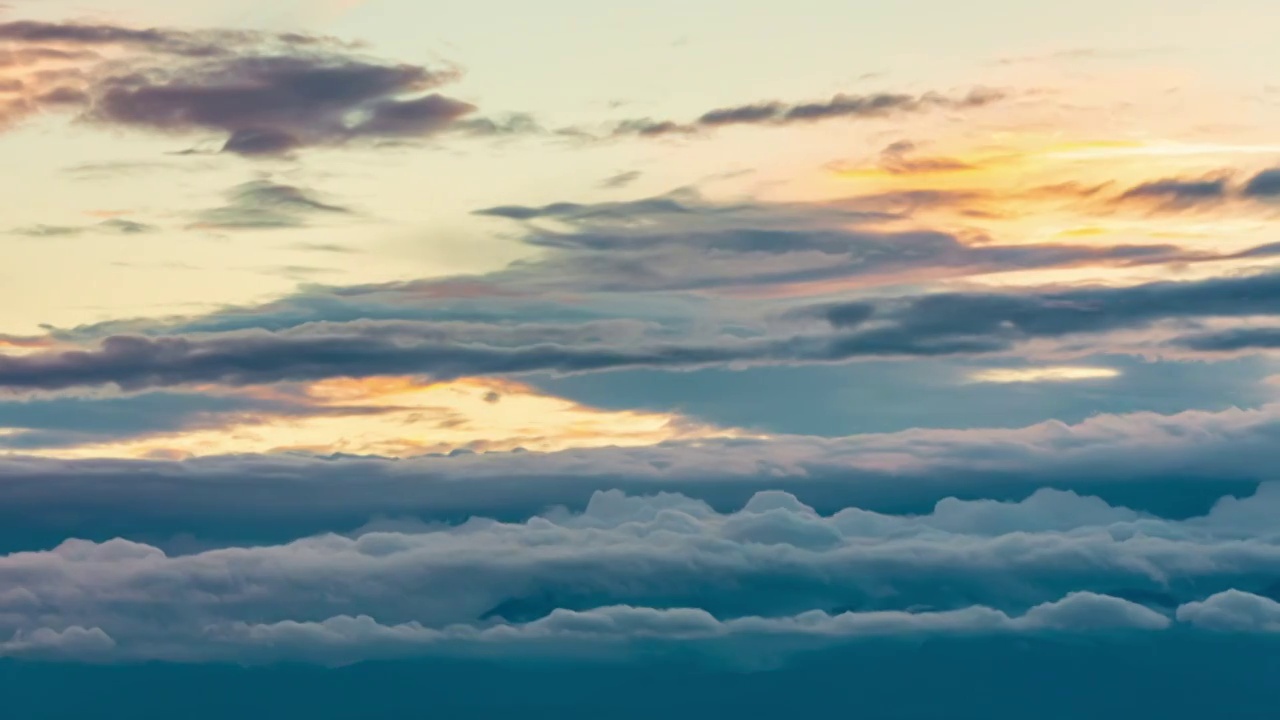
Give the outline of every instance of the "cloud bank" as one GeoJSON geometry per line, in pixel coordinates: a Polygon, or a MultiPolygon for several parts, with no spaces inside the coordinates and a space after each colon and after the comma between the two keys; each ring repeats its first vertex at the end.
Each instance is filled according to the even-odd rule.
{"type": "Polygon", "coordinates": [[[1102,635],[1162,631],[1176,624],[1206,632],[1273,633],[1280,629],[1279,587],[1280,551],[1269,520],[1280,507],[1280,485],[1266,485],[1250,498],[1221,500],[1206,516],[1171,521],[1068,492],[1043,490],[1018,503],[945,499],[924,515],[887,515],[850,506],[825,517],[784,491],[758,491],[740,510],[724,514],[683,495],[630,496],[616,491],[597,492],[582,513],[554,510],[519,523],[476,518],[455,526],[375,525],[348,535],[324,534],[277,545],[223,547],[183,554],[128,540],[64,541],[53,549],[0,556],[0,635],[9,635],[0,652],[12,656],[258,662],[292,660],[341,664],[374,658],[436,655],[466,657],[634,657],[638,647],[675,644],[701,652],[783,653],[868,639],[948,635],[1102,635]]]}

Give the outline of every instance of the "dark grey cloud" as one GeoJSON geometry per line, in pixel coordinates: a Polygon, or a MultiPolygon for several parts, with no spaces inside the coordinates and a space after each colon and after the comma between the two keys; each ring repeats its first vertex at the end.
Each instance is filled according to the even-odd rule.
{"type": "Polygon", "coordinates": [[[33,21],[15,21],[0,24],[0,41],[12,41],[82,45],[113,45],[122,44],[152,46],[169,45],[179,39],[190,37],[185,33],[176,33],[154,29],[132,29],[100,24],[56,23],[33,21]]]}
{"type": "Polygon", "coordinates": [[[1218,318],[1236,318],[1280,313],[1280,275],[1270,274],[1189,282],[1161,282],[1135,286],[1032,293],[938,293],[903,300],[900,304],[878,303],[875,314],[868,314],[867,303],[839,303],[803,311],[821,313],[833,327],[860,330],[855,336],[902,343],[905,349],[919,342],[933,342],[969,338],[1008,347],[1019,341],[1040,338],[1060,338],[1076,334],[1101,333],[1122,329],[1144,327],[1158,322],[1218,318]]]}
{"type": "Polygon", "coordinates": [[[156,392],[114,397],[61,397],[0,400],[0,427],[8,431],[0,435],[0,450],[28,452],[237,425],[251,425],[270,418],[336,417],[377,414],[387,409],[360,406],[328,407],[310,402],[304,397],[263,399],[245,395],[156,392]]]}
{"type": "Polygon", "coordinates": [[[1244,200],[1265,201],[1280,197],[1280,169],[1268,169],[1257,172],[1240,184],[1233,183],[1230,173],[1220,173],[1214,176],[1198,178],[1167,178],[1140,184],[1129,189],[1112,200],[1116,204],[1132,203],[1145,205],[1157,211],[1175,211],[1214,206],[1230,200],[1244,200]]]}
{"type": "Polygon", "coordinates": [[[643,344],[593,337],[591,329],[570,326],[498,325],[487,327],[456,323],[375,323],[358,321],[341,325],[306,326],[278,333],[248,331],[204,338],[124,336],[107,337],[94,349],[0,358],[0,387],[48,389],[109,383],[132,389],[168,386],[204,381],[244,384],[329,377],[395,374],[428,374],[437,378],[544,371],[573,372],[609,369],[614,367],[679,366],[726,362],[766,349],[731,347],[744,343],[751,345],[766,341],[733,341],[728,345],[651,341],[643,344]]]}
{"type": "Polygon", "coordinates": [[[1227,178],[1218,178],[1189,180],[1172,178],[1153,181],[1141,184],[1127,190],[1117,198],[1117,202],[1139,201],[1149,203],[1163,210],[1178,210],[1222,201],[1228,197],[1229,187],[1227,178]]]}
{"type": "Polygon", "coordinates": [[[222,150],[247,155],[281,154],[306,146],[339,144],[362,139],[391,139],[423,136],[436,132],[475,109],[472,105],[433,93],[412,97],[456,77],[452,71],[437,73],[418,66],[384,64],[343,56],[330,57],[266,55],[214,60],[186,68],[186,75],[167,68],[141,68],[124,75],[102,78],[89,117],[100,122],[168,131],[224,131],[228,136],[222,150]]]}
{"type": "Polygon", "coordinates": [[[1254,350],[1272,350],[1280,348],[1280,328],[1272,327],[1241,327],[1210,332],[1193,334],[1176,339],[1173,344],[1179,347],[1201,352],[1212,352],[1233,353],[1254,350]]]}
{"type": "MultiPolygon", "coordinates": [[[[965,206],[972,198],[962,192],[908,191],[815,204],[710,203],[687,191],[632,201],[588,204],[561,202],[538,207],[511,205],[481,209],[476,214],[525,222],[525,242],[547,252],[498,274],[509,282],[575,287],[598,292],[713,289],[770,285],[794,285],[839,279],[860,285],[1033,268],[1090,265],[1129,265],[1201,262],[1235,258],[1239,255],[1184,250],[1173,245],[1119,245],[1107,247],[1053,243],[1012,246],[963,239],[951,234],[925,230],[893,231],[879,229],[880,220],[901,220],[920,207],[941,204],[965,206]],[[559,226],[546,228],[540,220],[554,220],[559,226]]],[[[1277,249],[1269,246],[1246,251],[1257,258],[1275,253],[1277,249]]]]}
{"type": "Polygon", "coordinates": [[[228,194],[226,205],[200,212],[195,219],[194,227],[217,230],[273,229],[303,227],[313,218],[327,216],[338,217],[352,215],[353,211],[348,208],[318,199],[312,191],[296,186],[277,183],[270,180],[257,180],[234,187],[228,194]]]}
{"type": "Polygon", "coordinates": [[[1280,168],[1274,168],[1259,172],[1249,179],[1241,191],[1246,197],[1264,199],[1272,199],[1280,197],[1280,168]]]}
{"type": "MultiPolygon", "coordinates": [[[[1033,339],[1057,340],[1147,327],[1160,322],[1277,314],[1280,309],[1280,274],[1054,292],[947,293],[811,306],[788,312],[784,326],[772,329],[675,331],[623,320],[580,325],[495,322],[490,323],[357,321],[307,324],[275,332],[249,330],[186,336],[111,335],[87,349],[59,350],[0,358],[0,386],[18,390],[51,390],[82,386],[113,385],[130,390],[210,382],[238,385],[343,376],[422,374],[441,379],[541,372],[572,373],[641,368],[677,369],[750,363],[827,363],[870,358],[969,355],[1009,351],[1033,339]]],[[[1092,340],[1088,346],[1095,352],[1107,350],[1106,340],[1092,340]]]]}
{"type": "Polygon", "coordinates": [[[642,172],[632,170],[618,173],[602,180],[600,186],[607,189],[619,189],[624,188],[632,184],[641,177],[642,172]]]}
{"type": "Polygon", "coordinates": [[[390,63],[366,57],[352,47],[329,38],[292,34],[266,34],[245,31],[138,29],[101,25],[20,22],[0,25],[0,44],[9,44],[14,53],[102,47],[119,50],[110,61],[89,57],[63,57],[65,81],[47,80],[43,92],[24,99],[27,109],[64,105],[78,108],[85,119],[110,125],[170,133],[222,135],[221,151],[250,156],[286,154],[307,147],[415,139],[454,129],[455,123],[476,110],[471,104],[433,92],[438,87],[459,78],[455,68],[435,70],[415,65],[390,63]]]}
{"type": "Polygon", "coordinates": [[[613,134],[652,137],[693,134],[732,125],[757,125],[780,126],[834,119],[863,119],[888,117],[892,115],[942,109],[951,110],[982,107],[1003,99],[1006,94],[998,90],[979,88],[961,96],[949,96],[934,92],[917,95],[894,93],[882,93],[862,95],[837,94],[828,100],[791,104],[778,101],[768,101],[709,110],[689,123],[645,118],[623,120],[614,129],[613,134]]]}

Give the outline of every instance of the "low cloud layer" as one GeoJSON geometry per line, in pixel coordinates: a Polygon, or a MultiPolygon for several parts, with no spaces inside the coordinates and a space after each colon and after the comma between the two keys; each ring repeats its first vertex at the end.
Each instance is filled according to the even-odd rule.
{"type": "MultiPolygon", "coordinates": [[[[1076,425],[1049,422],[1021,429],[920,430],[832,439],[786,436],[763,439],[703,439],[646,446],[566,450],[558,452],[457,453],[401,459],[291,453],[213,457],[190,460],[62,460],[34,457],[0,458],[0,550],[43,548],[70,536],[102,541],[119,535],[178,548],[182,540],[215,545],[284,540],[325,531],[348,531],[381,516],[429,523],[479,517],[520,520],[561,504],[581,511],[598,491],[620,489],[632,494],[679,493],[724,513],[741,507],[758,491],[780,488],[829,516],[850,505],[882,513],[928,513],[945,498],[1024,500],[1041,487],[1098,496],[1134,510],[1112,510],[1093,501],[1069,503],[1050,494],[1023,508],[1051,518],[1051,508],[1099,508],[1100,523],[1134,520],[1140,512],[1181,519],[1204,514],[1225,494],[1250,494],[1280,460],[1280,409],[1270,405],[1259,410],[1099,416],[1076,425]]],[[[1265,513],[1235,518],[1244,529],[1265,525],[1265,513]]],[[[1271,507],[1260,501],[1238,507],[1271,507]]],[[[1028,526],[1004,524],[1006,532],[1028,526]]]]}
{"type": "Polygon", "coordinates": [[[617,492],[598,492],[581,514],[555,510],[516,524],[476,518],[456,527],[374,526],[348,536],[322,535],[273,546],[232,547],[179,555],[120,538],[99,544],[71,539],[51,550],[0,556],[0,636],[11,635],[0,652],[18,656],[133,659],[350,662],[376,657],[432,654],[503,657],[596,654],[626,657],[637,642],[697,646],[734,643],[745,652],[819,646],[868,638],[1019,633],[1083,635],[1162,631],[1177,623],[1209,631],[1276,633],[1280,605],[1271,599],[1280,552],[1267,531],[1280,495],[1270,484],[1249,499],[1224,499],[1203,517],[1172,522],[1069,492],[1039,491],[1021,503],[946,499],[922,517],[885,515],[852,507],[824,517],[785,492],[760,491],[735,513],[720,514],[701,501],[668,494],[634,498],[617,492]]]}

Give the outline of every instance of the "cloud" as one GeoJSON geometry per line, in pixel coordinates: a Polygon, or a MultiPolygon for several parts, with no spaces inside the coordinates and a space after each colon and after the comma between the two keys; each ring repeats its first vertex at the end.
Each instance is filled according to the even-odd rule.
{"type": "Polygon", "coordinates": [[[632,184],[641,177],[642,173],[639,171],[626,171],[614,175],[604,179],[600,183],[600,187],[607,189],[620,189],[628,186],[632,184]]]}
{"type": "Polygon", "coordinates": [[[72,626],[60,631],[47,628],[38,628],[30,631],[18,630],[9,641],[0,642],[0,657],[49,658],[88,660],[102,657],[116,647],[114,640],[98,628],[84,628],[77,626],[72,626]]]}
{"type": "Polygon", "coordinates": [[[1142,204],[1156,211],[1171,212],[1213,206],[1232,200],[1268,201],[1280,196],[1280,169],[1268,169],[1257,172],[1241,184],[1232,184],[1230,173],[1219,173],[1213,176],[1201,178],[1167,178],[1145,183],[1132,187],[1113,199],[1113,204],[1142,204]]]}
{"type": "Polygon", "coordinates": [[[1125,630],[1165,630],[1169,619],[1143,607],[1120,599],[1079,592],[1056,602],[1041,605],[1016,618],[983,606],[944,612],[873,612],[832,615],[819,611],[788,617],[743,617],[723,621],[697,608],[660,609],[614,606],[582,611],[557,610],[543,618],[518,625],[502,624],[487,627],[452,626],[437,630],[414,623],[384,626],[367,616],[340,616],[312,623],[285,622],[261,625],[237,624],[219,630],[218,640],[242,645],[248,654],[260,648],[273,656],[352,660],[387,654],[430,653],[491,656],[535,648],[545,655],[580,654],[583,647],[611,645],[614,653],[626,652],[626,645],[636,642],[699,643],[736,640],[766,646],[780,642],[807,641],[808,647],[863,638],[1054,632],[1090,632],[1125,630]]]}
{"type": "Polygon", "coordinates": [[[1280,601],[1232,589],[1216,594],[1202,601],[1186,603],[1177,609],[1177,619],[1181,622],[1212,630],[1231,632],[1247,632],[1280,633],[1280,601]]]}
{"type": "Polygon", "coordinates": [[[226,205],[201,212],[197,216],[192,227],[214,230],[241,230],[295,228],[305,226],[309,218],[327,216],[348,216],[354,214],[350,209],[320,200],[309,190],[268,180],[257,180],[234,187],[228,194],[226,205]]]}
{"type": "Polygon", "coordinates": [[[863,342],[901,343],[904,347],[967,338],[992,342],[997,346],[1034,338],[1048,338],[1142,327],[1164,320],[1208,318],[1241,318],[1256,315],[1271,315],[1280,310],[1280,275],[1266,274],[1185,282],[1161,282],[1125,287],[1022,293],[935,293],[907,299],[900,305],[870,306],[865,302],[832,304],[809,311],[825,314],[828,321],[837,328],[866,326],[866,330],[853,336],[863,342]],[[888,324],[876,327],[867,308],[884,313],[888,324]]]}
{"type": "Polygon", "coordinates": [[[17,228],[10,230],[10,234],[34,238],[51,238],[76,236],[88,233],[96,233],[120,235],[136,235],[153,233],[159,229],[149,224],[122,218],[111,218],[89,226],[63,226],[39,225],[17,228]]]}
{"type": "Polygon", "coordinates": [[[304,148],[423,138],[446,130],[477,109],[468,103],[435,93],[434,89],[458,78],[456,69],[431,70],[417,65],[387,63],[358,55],[353,48],[331,39],[286,33],[273,35],[243,31],[136,29],[105,25],[16,22],[0,24],[0,43],[7,42],[18,52],[38,52],[41,60],[49,59],[45,50],[93,48],[94,57],[57,58],[66,61],[56,77],[25,96],[21,107],[30,112],[66,105],[78,108],[85,119],[114,126],[173,133],[222,135],[221,151],[250,156],[287,154],[304,148]]]}
{"type": "MultiPolygon", "coordinates": [[[[614,606],[582,611],[556,610],[544,618],[521,624],[461,625],[433,628],[414,622],[385,625],[368,616],[336,616],[319,621],[259,623],[231,622],[206,627],[202,637],[154,642],[137,647],[122,647],[116,658],[196,661],[229,659],[259,663],[286,660],[341,665],[370,659],[416,656],[511,658],[532,656],[555,659],[610,656],[622,660],[633,653],[631,645],[680,644],[714,652],[715,645],[730,642],[749,654],[796,645],[807,648],[871,638],[1059,633],[1085,633],[1164,630],[1170,622],[1166,617],[1123,599],[1077,592],[1057,602],[1039,605],[1018,618],[984,606],[944,612],[875,612],[832,615],[817,611],[790,617],[743,617],[723,621],[697,608],[660,609],[614,606]]],[[[10,643],[0,643],[0,654],[20,654],[79,660],[101,660],[118,647],[115,641],[98,628],[88,630],[74,626],[60,633],[44,628],[16,635],[10,643]]]]}
{"type": "Polygon", "coordinates": [[[1262,199],[1272,199],[1280,197],[1280,168],[1274,168],[1259,172],[1247,181],[1241,191],[1246,197],[1262,199]]]}
{"type": "MultiPolygon", "coordinates": [[[[644,368],[673,370],[738,364],[829,363],[875,358],[964,356],[1007,352],[1027,343],[1148,328],[1162,322],[1275,314],[1280,306],[1280,274],[1265,274],[1232,278],[1060,291],[984,293],[939,293],[867,301],[815,304],[788,311],[775,328],[708,328],[679,332],[652,323],[615,319],[583,325],[543,323],[513,324],[509,318],[491,322],[385,321],[318,322],[272,331],[258,329],[187,335],[111,335],[84,349],[59,349],[0,359],[0,387],[16,390],[48,390],[105,385],[131,390],[207,382],[240,385],[341,377],[419,374],[442,380],[473,376],[548,372],[561,374],[644,368]]],[[[1191,341],[1175,337],[1134,349],[1187,347],[1191,341]]],[[[767,236],[758,239],[765,249],[778,238],[767,236]]]]}
{"type": "Polygon", "coordinates": [[[838,94],[827,100],[792,104],[770,101],[712,109],[688,123],[644,118],[624,120],[614,128],[613,134],[619,136],[659,137],[673,135],[688,135],[734,125],[781,126],[835,119],[861,119],[890,117],[895,115],[941,109],[952,110],[983,107],[1005,98],[1004,92],[980,87],[963,96],[953,97],[933,92],[917,96],[898,93],[883,93],[864,95],[838,94]]]}
{"type": "Polygon", "coordinates": [[[1273,350],[1280,347],[1280,328],[1268,327],[1241,327],[1201,333],[1194,333],[1172,340],[1174,345],[1193,351],[1211,353],[1232,353],[1248,351],[1273,350]]]}
{"type": "Polygon", "coordinates": [[[453,78],[452,72],[440,75],[415,66],[382,65],[343,57],[323,58],[279,56],[251,56],[199,64],[187,76],[141,72],[104,79],[89,117],[107,123],[171,131],[220,130],[229,134],[222,151],[246,155],[283,154],[304,146],[342,144],[353,140],[421,137],[441,130],[455,120],[473,111],[474,106],[433,93],[412,98],[405,95],[421,92],[453,78]],[[362,118],[353,122],[346,118],[357,113],[362,118]]]}
{"type": "Polygon", "coordinates": [[[1180,521],[1166,520],[1070,493],[1042,490],[1019,503],[946,499],[924,515],[887,515],[849,506],[825,517],[784,491],[760,491],[735,512],[719,513],[701,501],[678,495],[629,496],[616,491],[598,492],[580,513],[556,509],[517,523],[475,517],[462,524],[371,529],[345,536],[326,534],[274,545],[230,546],[174,554],[135,540],[64,541],[52,550],[0,555],[0,635],[14,637],[7,649],[39,648],[82,659],[94,652],[121,659],[349,662],[375,657],[410,655],[563,657],[585,651],[628,656],[638,644],[758,652],[864,640],[942,635],[1058,634],[1099,636],[1165,630],[1174,624],[1166,611],[1142,604],[1156,598],[1190,629],[1273,632],[1280,605],[1264,597],[1280,555],[1267,526],[1234,523],[1241,505],[1260,517],[1273,516],[1280,494],[1272,485],[1228,510],[1180,521]]]}
{"type": "MultiPolygon", "coordinates": [[[[919,147],[916,143],[904,140],[889,144],[879,153],[875,166],[879,171],[893,175],[910,175],[960,172],[978,169],[976,165],[954,158],[942,157],[919,156],[915,154],[919,147]]],[[[834,162],[827,167],[842,174],[857,173],[864,171],[856,166],[841,162],[834,162]]]]}
{"type": "Polygon", "coordinates": [[[194,38],[189,33],[170,32],[154,29],[133,29],[101,24],[53,23],[34,21],[14,21],[0,24],[0,40],[12,42],[68,44],[74,46],[135,45],[151,47],[186,47],[195,49],[194,38]]]}
{"type": "Polygon", "coordinates": [[[910,154],[915,151],[916,147],[914,143],[904,141],[891,144],[882,151],[880,159],[880,164],[882,168],[893,174],[903,174],[951,172],[975,169],[973,165],[956,159],[939,157],[914,157],[910,154]]]}
{"type": "Polygon", "coordinates": [[[160,437],[180,438],[185,434],[209,431],[235,432],[236,439],[247,442],[246,431],[275,421],[300,424],[309,419],[342,418],[349,420],[387,413],[395,409],[356,402],[329,405],[285,392],[249,393],[162,392],[110,397],[53,397],[0,401],[0,451],[50,451],[160,437]]]}
{"type": "Polygon", "coordinates": [[[499,138],[531,134],[538,134],[546,132],[532,115],[525,113],[510,113],[495,117],[480,117],[462,120],[454,123],[454,129],[459,132],[482,137],[495,137],[499,138]]]}
{"type": "MultiPolygon", "coordinates": [[[[525,261],[495,275],[510,283],[601,292],[780,287],[799,294],[807,284],[830,293],[835,281],[845,281],[841,289],[863,285],[1051,267],[1126,266],[1219,261],[1239,256],[1186,250],[1170,245],[1077,245],[1061,243],[1002,245],[926,229],[886,230],[886,222],[901,219],[916,206],[940,201],[937,193],[901,193],[826,203],[711,203],[688,191],[632,201],[588,204],[562,202],[539,206],[506,205],[480,209],[476,214],[522,222],[527,230],[523,241],[545,252],[539,259],[525,261]]],[[[1249,251],[1260,256],[1280,252],[1280,247],[1267,246],[1249,251]]],[[[947,197],[946,202],[963,202],[963,198],[947,197]]]]}
{"type": "MultiPolygon", "coordinates": [[[[1273,405],[1258,410],[1209,413],[1102,415],[1072,426],[1053,421],[1018,429],[920,430],[832,439],[781,435],[766,439],[698,439],[647,446],[504,453],[432,455],[400,459],[286,453],[203,458],[179,462],[163,460],[63,460],[33,457],[0,457],[0,548],[28,548],[72,536],[106,539],[121,533],[158,542],[185,535],[213,542],[281,540],[319,532],[351,529],[375,517],[409,517],[431,522],[471,517],[526,518],[556,504],[591,509],[586,519],[623,523],[672,507],[693,518],[749,506],[753,513],[724,522],[739,541],[773,539],[822,550],[843,535],[873,537],[933,531],[967,534],[1067,531],[1073,527],[1139,523],[1144,512],[1209,518],[1183,525],[1181,532],[1201,533],[1200,524],[1235,539],[1265,533],[1278,496],[1269,484],[1248,500],[1212,502],[1229,493],[1249,494],[1280,459],[1280,415],[1273,405]],[[627,500],[598,492],[616,488],[635,494],[680,493],[690,498],[627,500]],[[836,524],[812,517],[816,510],[834,516],[853,505],[866,511],[847,511],[836,524]],[[876,513],[923,513],[931,517],[909,521],[876,513]],[[1064,493],[1068,490],[1103,497],[1113,505],[1064,493]],[[785,525],[769,521],[770,510],[781,510],[785,525]],[[785,491],[797,500],[777,494],[752,495],[768,489],[785,491]],[[991,500],[1020,500],[1015,506],[991,500]]],[[[1145,536],[1158,536],[1153,526],[1135,524],[1145,536]]]]}
{"type": "Polygon", "coordinates": [[[1127,190],[1116,199],[1119,203],[1137,201],[1150,203],[1162,210],[1180,210],[1205,204],[1220,202],[1228,196],[1228,180],[1222,177],[1206,179],[1192,180],[1170,178],[1143,183],[1127,190]]]}

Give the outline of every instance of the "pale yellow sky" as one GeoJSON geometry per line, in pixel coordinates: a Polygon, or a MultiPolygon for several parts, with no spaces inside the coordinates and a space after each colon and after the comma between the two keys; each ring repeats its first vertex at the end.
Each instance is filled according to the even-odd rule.
{"type": "MultiPolygon", "coordinates": [[[[530,14],[508,3],[310,0],[165,4],[144,0],[94,4],[94,0],[28,0],[12,4],[11,17],[58,19],[73,17],[146,25],[249,27],[319,31],[366,42],[375,56],[407,62],[457,62],[468,74],[447,91],[490,112],[528,111],[551,127],[646,115],[687,120],[714,106],[768,99],[807,100],[839,92],[953,90],[982,85],[1010,88],[1014,101],[966,114],[963,123],[945,113],[779,130],[729,129],[705,140],[574,144],[559,139],[519,138],[504,143],[448,137],[413,150],[317,150],[291,162],[170,154],[199,144],[200,137],[150,136],[42,116],[0,136],[0,152],[12,169],[0,178],[6,229],[91,225],[105,212],[154,225],[158,232],[138,237],[89,232],[71,239],[0,234],[7,265],[0,269],[0,333],[31,333],[44,323],[63,327],[112,318],[189,312],[276,297],[304,282],[346,284],[491,271],[531,253],[514,238],[515,227],[470,215],[484,206],[645,197],[738,169],[754,173],[703,187],[709,196],[809,200],[872,192],[919,179],[852,182],[825,169],[832,161],[870,156],[887,143],[906,138],[926,143],[924,153],[975,156],[989,149],[1120,139],[1151,146],[1177,141],[1221,144],[1218,153],[1036,160],[996,179],[1005,186],[1089,177],[1122,181],[1160,174],[1268,162],[1280,106],[1259,99],[1269,79],[1257,54],[1250,73],[1242,63],[1246,52],[1277,52],[1258,22],[1245,22],[1268,4],[1243,0],[1218,4],[1154,2],[1039,5],[993,0],[957,5],[934,0],[855,5],[819,0],[796,4],[663,1],[636,6],[557,0],[530,14]],[[192,215],[220,204],[228,188],[263,176],[322,192],[359,212],[361,217],[299,229],[212,234],[187,228],[192,215]],[[631,170],[640,178],[623,190],[600,189],[601,180],[631,170]],[[299,248],[336,245],[360,254],[323,253],[299,248]],[[127,163],[133,169],[93,173],[92,167],[127,163]],[[1212,31],[1232,27],[1229,44],[1212,31]],[[1130,30],[1141,20],[1140,44],[1130,30]],[[1055,56],[1056,50],[1098,51],[1055,56]]],[[[1041,241],[1095,223],[1056,209],[1052,218],[987,224],[997,242],[1041,241]]],[[[1118,218],[1107,241],[1150,242],[1149,230],[1127,232],[1118,218]]],[[[1261,232],[1247,227],[1220,242],[1247,246],[1261,232]]],[[[959,176],[929,180],[943,187],[967,182],[959,176]]]]}

